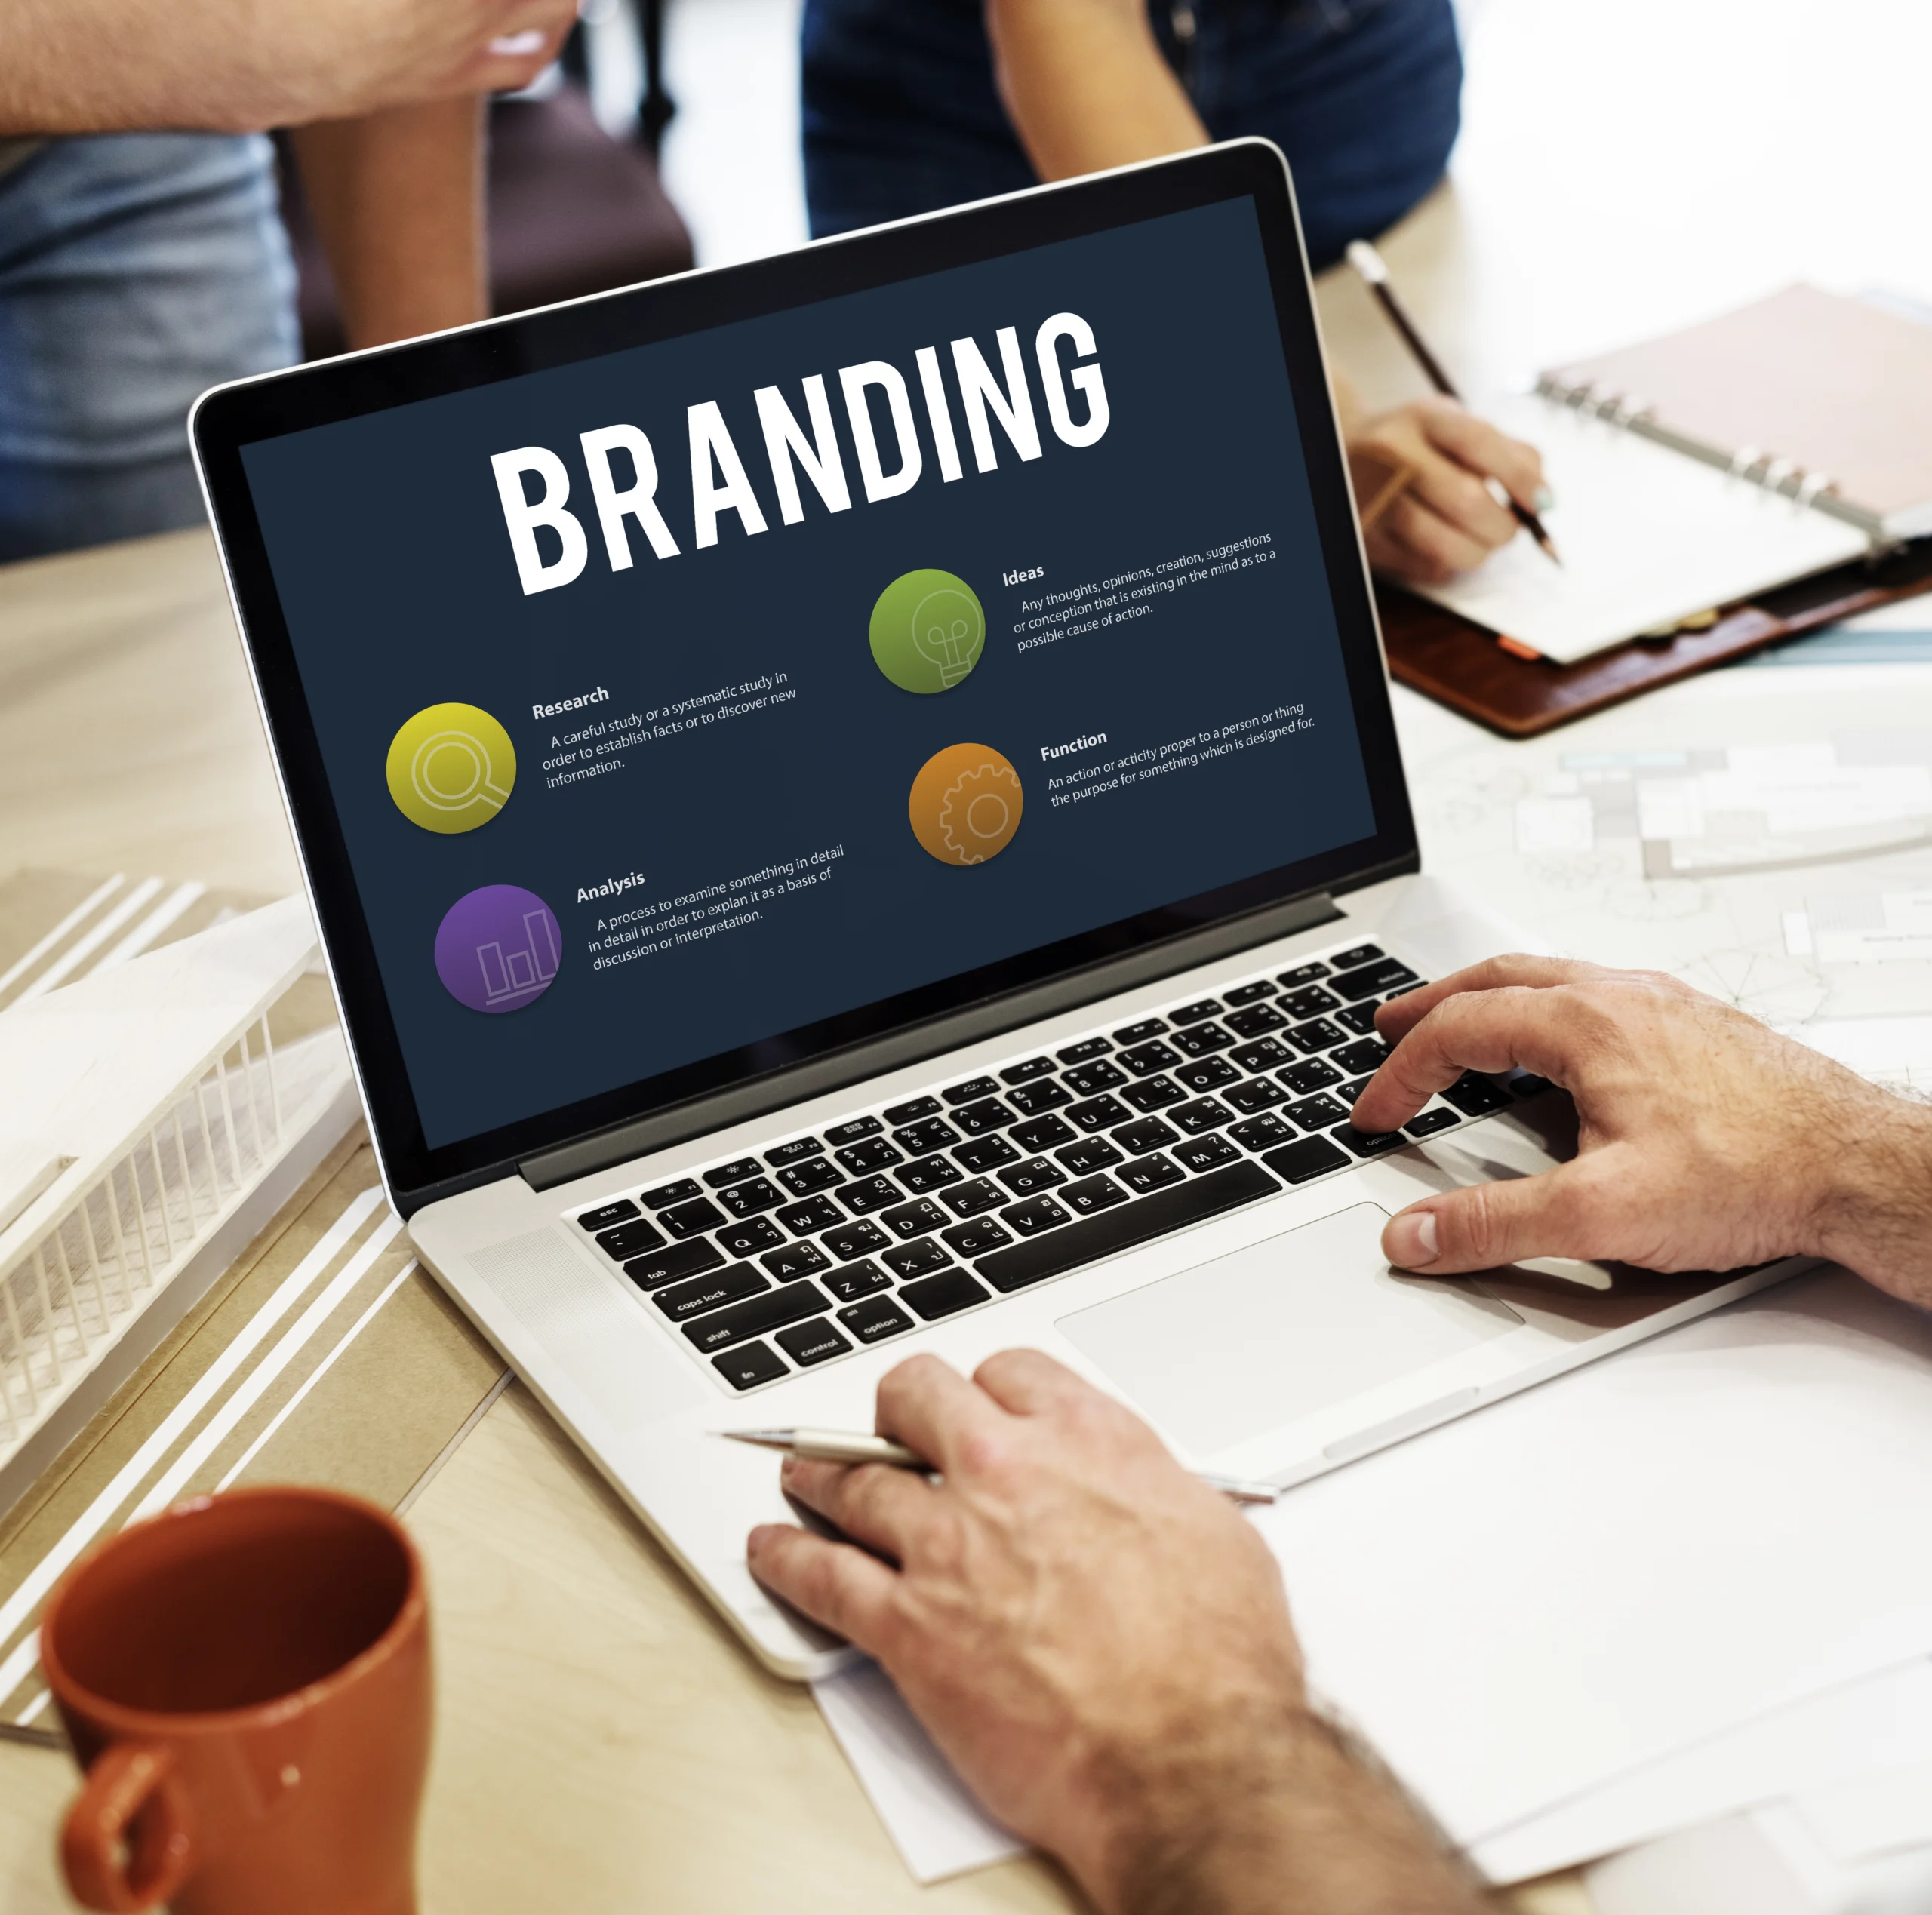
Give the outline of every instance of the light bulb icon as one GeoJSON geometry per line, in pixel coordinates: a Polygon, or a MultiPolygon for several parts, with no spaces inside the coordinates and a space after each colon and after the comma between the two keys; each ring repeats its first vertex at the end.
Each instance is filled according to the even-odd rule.
{"type": "Polygon", "coordinates": [[[983,619],[977,604],[960,591],[943,587],[920,600],[912,619],[914,644],[921,656],[938,668],[943,688],[950,688],[964,678],[977,662],[984,638],[983,619]]]}
{"type": "Polygon", "coordinates": [[[958,686],[974,669],[984,653],[987,629],[986,615],[971,585],[955,574],[933,568],[903,573],[887,586],[874,605],[869,623],[869,644],[874,661],[884,676],[901,690],[924,695],[940,693],[958,686]]]}

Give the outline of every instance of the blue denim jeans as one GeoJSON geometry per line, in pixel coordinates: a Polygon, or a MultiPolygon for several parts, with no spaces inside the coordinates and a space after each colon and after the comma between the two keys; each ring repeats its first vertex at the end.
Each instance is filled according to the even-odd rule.
{"type": "Polygon", "coordinates": [[[280,222],[271,148],[262,137],[189,134],[126,134],[52,140],[0,178],[0,562],[200,523],[203,512],[187,448],[185,417],[198,394],[221,380],[288,364],[300,356],[293,305],[294,271],[280,222]]]}
{"type": "MultiPolygon", "coordinates": [[[[1186,75],[1195,104],[1214,138],[1262,134],[1281,146],[1291,167],[1312,261],[1318,270],[1336,260],[1349,240],[1380,232],[1423,197],[1441,175],[1458,129],[1461,63],[1451,0],[1192,0],[1198,27],[1186,75]]],[[[814,237],[1026,187],[1036,180],[998,98],[980,0],[807,0],[803,38],[804,143],[808,205],[814,237]]],[[[1172,57],[1175,51],[1168,0],[1155,0],[1151,11],[1157,35],[1172,57]]]]}

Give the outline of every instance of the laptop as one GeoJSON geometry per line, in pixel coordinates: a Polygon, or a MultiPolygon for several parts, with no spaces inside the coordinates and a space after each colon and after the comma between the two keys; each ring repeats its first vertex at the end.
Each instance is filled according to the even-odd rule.
{"type": "Polygon", "coordinates": [[[1144,1413],[1189,1465],[1288,1486],[1723,1303],[1785,1271],[1681,1278],[1567,1262],[1438,1282],[1392,1273],[1377,1247],[1387,1216],[1429,1191],[1546,1169],[1574,1146],[1572,1107],[1537,1079],[1466,1077],[1395,1135],[1355,1130],[1350,1104],[1386,1053],[1373,1026],[1381,1001],[1521,939],[1422,869],[1287,169],[1273,146],[1249,140],[215,389],[194,412],[195,450],[388,1191],[423,1262],[768,1667],[806,1677],[850,1652],[758,1588],[744,1566],[746,1529],[788,1514],[771,1456],[718,1436],[746,1425],[869,1429],[881,1375],[917,1351],[965,1369],[1013,1345],[1044,1348],[1144,1413]]]}

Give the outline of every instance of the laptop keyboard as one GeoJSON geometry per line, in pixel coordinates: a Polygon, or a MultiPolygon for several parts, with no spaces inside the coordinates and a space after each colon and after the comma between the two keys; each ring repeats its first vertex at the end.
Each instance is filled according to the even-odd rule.
{"type": "Polygon", "coordinates": [[[863,1111],[820,1131],[610,1200],[575,1216],[575,1223],[650,1299],[668,1326],[734,1389],[746,1391],[883,1342],[1497,1110],[1546,1087],[1540,1079],[1520,1080],[1512,1090],[1470,1073],[1395,1133],[1362,1133],[1348,1120],[1353,1102],[1388,1052],[1373,1027],[1376,1007],[1425,981],[1373,943],[1361,943],[900,1102],[863,1111]]]}

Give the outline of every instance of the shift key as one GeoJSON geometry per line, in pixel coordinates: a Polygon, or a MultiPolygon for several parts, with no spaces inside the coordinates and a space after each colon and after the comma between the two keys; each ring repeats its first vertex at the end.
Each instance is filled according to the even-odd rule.
{"type": "Polygon", "coordinates": [[[684,1333],[700,1351],[708,1353],[830,1310],[832,1301],[811,1280],[800,1279],[685,1325],[684,1333]]]}

